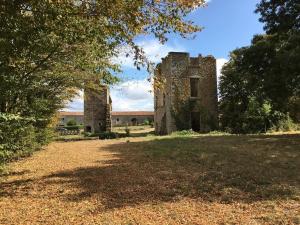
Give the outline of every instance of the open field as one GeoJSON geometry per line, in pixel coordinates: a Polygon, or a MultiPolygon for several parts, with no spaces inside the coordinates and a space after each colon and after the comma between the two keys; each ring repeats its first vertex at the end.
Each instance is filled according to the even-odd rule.
{"type": "MultiPolygon", "coordinates": [[[[141,126],[128,126],[128,128],[130,131],[130,135],[133,137],[137,137],[150,135],[154,133],[154,128],[149,125],[143,125],[141,126]]],[[[112,132],[121,133],[119,134],[123,134],[127,133],[125,131],[126,127],[122,126],[124,127],[114,127],[112,128],[112,132]]]]}
{"type": "Polygon", "coordinates": [[[36,153],[30,158],[9,165],[10,174],[0,178],[0,224],[162,224],[300,224],[300,134],[281,135],[246,136],[199,136],[185,137],[175,136],[157,137],[153,136],[105,141],[95,140],[50,144],[46,149],[36,153]]]}

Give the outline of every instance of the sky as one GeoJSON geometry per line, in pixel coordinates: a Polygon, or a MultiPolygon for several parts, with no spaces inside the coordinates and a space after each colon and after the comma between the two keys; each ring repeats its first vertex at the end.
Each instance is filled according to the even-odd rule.
{"type": "MultiPolygon", "coordinates": [[[[189,52],[192,58],[200,54],[204,56],[209,55],[213,55],[217,60],[217,71],[218,77],[221,76],[221,68],[228,59],[231,51],[237,48],[249,45],[253,35],[263,33],[263,25],[258,21],[259,15],[254,13],[255,8],[259,0],[209,0],[207,6],[193,11],[187,18],[203,28],[202,31],[195,34],[195,38],[184,39],[177,35],[172,34],[168,36],[168,42],[162,45],[152,37],[143,37],[137,38],[136,43],[144,48],[145,53],[151,61],[158,63],[170,52],[189,52]]],[[[116,85],[110,87],[113,111],[154,111],[153,94],[150,81],[148,82],[149,75],[145,69],[138,71],[133,65],[133,59],[126,57],[124,53],[114,60],[121,63],[123,72],[117,75],[123,80],[116,85]]],[[[83,111],[83,105],[82,92],[75,98],[70,103],[65,110],[70,111],[83,111]]]]}

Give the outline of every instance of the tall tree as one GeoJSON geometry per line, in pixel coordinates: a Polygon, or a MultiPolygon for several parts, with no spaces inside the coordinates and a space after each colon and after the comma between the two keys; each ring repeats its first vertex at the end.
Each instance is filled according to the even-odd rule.
{"type": "Polygon", "coordinates": [[[264,28],[267,34],[283,33],[288,32],[292,30],[298,30],[299,32],[300,26],[300,0],[262,0],[257,6],[257,8],[255,12],[261,15],[259,21],[265,24],[264,28]]]}
{"type": "Polygon", "coordinates": [[[133,48],[135,64],[138,68],[142,65],[150,64],[145,57],[142,49],[135,45],[134,39],[140,35],[152,35],[163,43],[167,40],[167,34],[173,32],[185,37],[201,29],[190,21],[186,21],[185,16],[195,8],[204,5],[204,0],[50,0],[0,0],[0,7],[0,157],[10,155],[6,152],[15,152],[27,149],[33,149],[34,141],[39,142],[56,111],[64,106],[65,102],[73,96],[77,90],[88,84],[95,88],[87,81],[94,80],[103,83],[113,84],[117,79],[114,74],[119,71],[119,66],[111,59],[119,53],[120,46],[127,45],[133,48]]]}
{"type": "Polygon", "coordinates": [[[44,99],[48,98],[51,103],[47,106],[54,105],[58,108],[63,104],[62,100],[70,98],[75,87],[80,87],[93,76],[107,83],[113,83],[116,79],[111,71],[118,71],[118,65],[113,64],[111,58],[116,55],[120,45],[129,45],[134,49],[136,66],[138,67],[146,62],[142,49],[135,45],[134,38],[140,35],[154,35],[162,42],[166,41],[166,34],[173,32],[185,36],[200,29],[191,22],[182,20],[191,10],[204,4],[204,0],[164,0],[158,1],[148,0],[144,1],[138,0],[121,0],[117,1],[105,0],[3,0],[0,4],[0,83],[3,94],[0,98],[0,110],[4,112],[32,114],[44,99]],[[40,103],[35,103],[36,99],[40,103]]]}
{"type": "Polygon", "coordinates": [[[278,0],[263,0],[257,6],[256,12],[261,14],[260,21],[265,23],[265,27],[266,34],[262,35],[258,35],[254,37],[250,46],[238,49],[232,52],[229,63],[223,69],[223,77],[221,78],[220,89],[222,120],[223,126],[231,128],[235,132],[252,132],[263,131],[266,126],[269,127],[273,124],[277,124],[281,117],[286,118],[289,112],[293,116],[294,120],[299,120],[295,111],[295,106],[299,100],[300,94],[300,29],[299,25],[300,17],[300,4],[299,0],[290,0],[286,1],[278,0]],[[260,116],[269,118],[257,120],[257,126],[249,126],[254,123],[253,116],[259,118],[260,116]],[[254,114],[253,105],[258,108],[254,114]],[[262,113],[265,109],[268,113],[262,113]],[[252,104],[254,100],[257,104],[252,104]]]}

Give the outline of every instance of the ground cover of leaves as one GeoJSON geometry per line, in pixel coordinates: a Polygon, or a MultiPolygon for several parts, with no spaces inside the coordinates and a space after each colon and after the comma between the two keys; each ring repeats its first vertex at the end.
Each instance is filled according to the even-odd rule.
{"type": "Polygon", "coordinates": [[[0,177],[0,224],[164,224],[300,224],[300,200],[299,196],[300,172],[300,135],[289,135],[235,136],[153,137],[124,139],[104,141],[96,140],[60,143],[54,143],[30,157],[9,165],[9,174],[0,177]]]}

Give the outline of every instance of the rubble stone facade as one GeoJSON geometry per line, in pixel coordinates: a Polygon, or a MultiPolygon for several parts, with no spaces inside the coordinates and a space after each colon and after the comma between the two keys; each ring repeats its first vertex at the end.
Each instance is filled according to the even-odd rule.
{"type": "Polygon", "coordinates": [[[109,88],[106,86],[102,85],[99,89],[99,91],[97,91],[89,89],[85,89],[84,92],[84,128],[85,132],[98,133],[100,132],[111,131],[111,119],[112,103],[109,92],[109,88]]]}
{"type": "Polygon", "coordinates": [[[189,53],[170,52],[167,57],[162,59],[162,63],[157,66],[155,77],[154,91],[155,111],[154,120],[155,118],[155,128],[156,134],[162,135],[171,133],[175,131],[186,130],[192,129],[201,132],[208,132],[217,128],[218,124],[217,76],[216,73],[216,59],[212,56],[203,57],[200,55],[197,57],[190,57],[189,53]]]}

